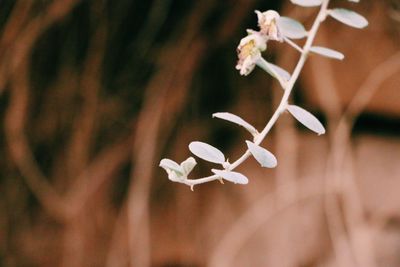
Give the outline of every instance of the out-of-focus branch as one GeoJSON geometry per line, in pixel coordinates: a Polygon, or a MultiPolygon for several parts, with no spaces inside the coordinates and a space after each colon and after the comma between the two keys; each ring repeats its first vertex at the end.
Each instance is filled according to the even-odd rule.
{"type": "Polygon", "coordinates": [[[217,32],[216,37],[216,43],[220,43],[225,41],[234,33],[233,29],[237,29],[240,24],[243,20],[244,16],[249,13],[255,3],[255,0],[240,0],[235,2],[234,6],[226,16],[226,18],[222,24],[217,32]]]}
{"type": "MultiPolygon", "coordinates": [[[[158,33],[166,19],[171,5],[172,0],[156,0],[152,5],[152,7],[147,17],[145,25],[138,34],[137,39],[137,45],[136,49],[144,58],[147,54],[158,33]]],[[[141,66],[135,66],[138,68],[141,66]]]]}
{"type": "MultiPolygon", "coordinates": [[[[313,75],[313,81],[317,90],[317,95],[327,119],[328,131],[332,149],[335,150],[335,140],[333,135],[334,129],[341,112],[341,103],[337,94],[338,90],[330,61],[323,58],[315,57],[310,62],[311,71],[313,75]]],[[[354,260],[351,254],[351,248],[350,241],[346,233],[345,227],[342,214],[339,203],[338,196],[333,194],[325,194],[324,204],[327,221],[329,234],[332,241],[334,252],[338,266],[345,267],[349,267],[355,264],[354,260]]],[[[325,181],[325,191],[329,192],[337,188],[338,179],[336,167],[332,161],[328,159],[328,161],[324,177],[325,181]]],[[[321,30],[320,37],[322,43],[326,38],[321,30]]],[[[331,151],[329,156],[337,155],[335,151],[331,151]]]]}
{"type": "MultiPolygon", "coordinates": [[[[240,216],[228,230],[222,238],[218,245],[213,250],[210,258],[207,264],[210,267],[223,267],[232,266],[236,255],[238,254],[243,245],[261,226],[265,225],[268,221],[287,209],[295,208],[299,204],[310,201],[315,201],[319,198],[324,196],[325,192],[322,192],[319,188],[307,187],[307,185],[302,186],[301,181],[295,185],[291,182],[290,185],[283,185],[274,193],[266,194],[258,200],[240,216]],[[276,200],[277,199],[281,198],[281,196],[276,196],[277,192],[293,192],[300,187],[303,188],[296,198],[291,199],[281,205],[277,205],[276,200]],[[290,188],[294,186],[298,188],[290,188]]],[[[328,192],[326,193],[330,194],[333,192],[328,192]]]]}
{"type": "MultiPolygon", "coordinates": [[[[148,225],[148,200],[153,167],[156,161],[155,157],[157,149],[157,138],[161,128],[164,135],[172,129],[173,123],[183,106],[186,98],[188,87],[195,69],[204,51],[205,45],[205,40],[201,38],[193,39],[199,28],[205,13],[209,10],[213,1],[205,1],[198,7],[197,7],[187,23],[186,30],[178,45],[170,50],[162,56],[162,65],[168,67],[157,76],[146,90],[145,103],[143,108],[140,114],[133,152],[133,166],[135,166],[131,176],[132,181],[129,194],[128,203],[129,239],[131,266],[149,266],[149,234],[146,224],[148,225]],[[174,98],[166,97],[173,88],[174,98]]],[[[226,32],[228,35],[233,32],[232,27],[231,30],[226,32]]],[[[236,11],[229,14],[236,14],[236,11]]]]}
{"type": "Polygon", "coordinates": [[[367,78],[359,88],[354,96],[350,102],[347,108],[341,118],[340,123],[346,118],[352,124],[354,124],[354,120],[358,117],[372,99],[374,95],[382,84],[388,79],[394,75],[399,72],[400,66],[400,52],[397,52],[384,61],[373,69],[367,77],[367,78]]]}
{"type": "Polygon", "coordinates": [[[162,69],[153,79],[146,90],[143,107],[139,115],[132,154],[132,163],[133,169],[131,173],[131,183],[129,189],[127,207],[129,250],[130,266],[150,266],[150,240],[149,217],[149,197],[151,181],[155,163],[157,161],[155,156],[158,149],[157,140],[162,128],[164,134],[169,133],[165,126],[166,121],[171,124],[184,103],[191,76],[198,62],[204,46],[202,43],[193,46],[194,42],[193,39],[199,28],[205,13],[209,10],[210,1],[202,1],[191,16],[187,24],[186,30],[178,44],[170,48],[166,54],[160,58],[162,69]],[[174,98],[168,97],[168,95],[173,88],[174,98]],[[174,85],[174,80],[180,82],[174,85]]]}
{"type": "Polygon", "coordinates": [[[9,52],[11,43],[16,39],[19,32],[21,32],[31,10],[34,1],[17,1],[7,22],[1,36],[0,43],[0,57],[2,58],[2,62],[0,64],[0,96],[3,91],[6,83],[6,78],[9,74],[8,64],[6,64],[7,53],[9,52]]]}
{"type": "MultiPolygon", "coordinates": [[[[108,25],[103,13],[104,5],[98,5],[96,1],[92,6],[93,13],[95,14],[92,19],[92,25],[95,25],[96,29],[91,39],[86,60],[83,68],[83,72],[81,76],[80,90],[82,95],[83,102],[81,106],[81,113],[76,116],[76,120],[74,121],[73,132],[68,149],[67,166],[68,174],[69,178],[73,178],[83,171],[89,160],[91,150],[95,137],[96,123],[99,114],[98,109],[98,105],[100,101],[99,96],[101,88],[101,77],[102,63],[106,49],[108,25]]],[[[80,178],[86,179],[81,176],[80,178]]]]}
{"type": "MultiPolygon", "coordinates": [[[[56,192],[40,169],[35,159],[31,148],[24,132],[25,124],[29,108],[29,56],[35,42],[44,31],[53,23],[63,18],[74,6],[79,0],[61,0],[50,3],[43,16],[33,19],[22,33],[17,36],[14,48],[10,54],[10,61],[3,60],[2,64],[10,64],[10,69],[5,73],[4,71],[0,73],[0,88],[4,86],[9,79],[11,86],[10,103],[5,118],[5,130],[6,138],[12,158],[28,186],[35,195],[46,210],[55,217],[60,219],[65,217],[67,207],[58,193],[56,192]]],[[[1,70],[7,69],[2,66],[1,70]]]]}
{"type": "Polygon", "coordinates": [[[1,54],[5,53],[6,49],[10,46],[14,39],[17,38],[18,33],[22,31],[23,27],[24,26],[33,5],[35,1],[17,1],[14,6],[9,18],[6,24],[2,34],[0,38],[0,45],[1,49],[0,52],[1,54]]]}
{"type": "Polygon", "coordinates": [[[347,222],[353,242],[353,248],[356,252],[360,266],[376,266],[375,260],[375,256],[371,231],[363,218],[364,215],[363,210],[361,197],[354,177],[354,160],[350,141],[352,129],[355,121],[368,104],[381,85],[388,79],[400,71],[400,53],[398,52],[390,57],[373,69],[359,88],[346,109],[341,116],[336,130],[334,133],[334,139],[336,147],[336,155],[332,155],[336,164],[337,174],[343,176],[344,189],[346,192],[344,200],[348,203],[345,208],[347,222]],[[340,168],[345,170],[340,172],[340,168]]]}
{"type": "Polygon", "coordinates": [[[29,97],[28,92],[27,69],[25,67],[19,71],[18,77],[14,77],[12,85],[13,85],[10,96],[10,103],[5,118],[5,131],[6,139],[11,156],[16,166],[25,180],[27,185],[43,206],[51,215],[58,219],[65,218],[65,212],[67,209],[59,194],[56,192],[42,172],[36,162],[28,141],[24,132],[25,123],[28,110],[28,105],[29,97]]]}
{"type": "Polygon", "coordinates": [[[128,227],[127,226],[128,221],[127,218],[127,209],[125,204],[121,209],[115,222],[109,247],[106,257],[105,263],[105,267],[128,266],[129,260],[129,251],[127,248],[128,238],[125,231],[128,227]]]}
{"type": "MultiPolygon", "coordinates": [[[[64,18],[80,0],[56,0],[51,3],[44,11],[43,13],[26,22],[26,26],[20,34],[16,35],[14,40],[6,40],[14,45],[10,46],[7,53],[8,57],[3,59],[0,63],[3,66],[0,66],[0,88],[3,88],[7,82],[9,77],[13,75],[18,70],[20,65],[28,61],[33,45],[43,32],[44,32],[54,23],[64,18]]],[[[22,2],[26,1],[20,0],[22,2]]]]}
{"type": "MultiPolygon", "coordinates": [[[[329,184],[344,194],[345,206],[345,222],[349,232],[352,249],[355,259],[360,266],[376,266],[375,259],[373,250],[371,232],[363,218],[364,215],[361,198],[355,180],[353,168],[353,160],[351,156],[351,150],[350,138],[352,127],[357,116],[360,114],[381,84],[390,77],[399,71],[400,67],[400,54],[396,53],[387,60],[372,70],[365,81],[357,91],[344,113],[339,112],[342,110],[338,97],[334,95],[337,89],[334,83],[332,71],[329,63],[321,62],[315,63],[314,67],[318,66],[318,71],[313,71],[319,75],[314,78],[319,89],[320,97],[321,101],[329,99],[329,103],[325,105],[328,116],[328,121],[332,125],[337,125],[330,136],[332,150],[328,158],[327,175],[327,186],[329,181],[336,181],[336,184],[329,184]],[[345,164],[348,168],[345,171],[345,164]]],[[[341,221],[341,214],[336,200],[332,199],[327,199],[327,214],[329,223],[335,223],[331,227],[333,240],[337,239],[336,254],[347,254],[349,249],[349,244],[345,245],[345,231],[341,221]]],[[[347,265],[352,266],[349,262],[347,265]]]]}
{"type": "Polygon", "coordinates": [[[96,192],[106,181],[110,177],[124,165],[129,161],[129,157],[131,152],[132,136],[128,136],[122,140],[108,146],[96,156],[77,178],[75,183],[71,188],[65,200],[69,203],[70,209],[68,215],[73,218],[83,211],[86,204],[96,192]]]}
{"type": "MultiPolygon", "coordinates": [[[[275,156],[280,159],[277,168],[275,169],[276,193],[276,205],[279,207],[284,207],[289,203],[293,203],[297,197],[301,188],[298,187],[298,157],[299,159],[298,143],[299,135],[292,116],[284,116],[277,122],[274,135],[275,147],[275,156]]],[[[293,205],[290,213],[284,214],[285,218],[280,226],[278,230],[281,234],[281,238],[275,242],[280,249],[281,256],[287,251],[293,251],[290,256],[280,257],[275,257],[280,261],[275,263],[281,266],[296,266],[299,264],[298,259],[298,254],[294,244],[293,239],[297,233],[296,222],[299,215],[299,209],[297,205],[293,205]]],[[[296,62],[297,52],[287,47],[279,51],[278,58],[276,63],[280,66],[286,66],[293,62],[296,62]]],[[[272,90],[274,106],[279,104],[281,92],[282,91],[278,84],[274,83],[272,90]]],[[[287,15],[291,18],[291,13],[287,15]]]]}

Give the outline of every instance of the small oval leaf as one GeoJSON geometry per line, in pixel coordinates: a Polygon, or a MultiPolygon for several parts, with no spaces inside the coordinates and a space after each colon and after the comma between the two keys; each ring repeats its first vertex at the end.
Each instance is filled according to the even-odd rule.
{"type": "Polygon", "coordinates": [[[284,80],[289,81],[291,77],[291,75],[284,69],[272,63],[268,62],[268,65],[269,63],[271,69],[272,69],[281,76],[284,80]]]}
{"type": "Polygon", "coordinates": [[[172,160],[168,159],[162,159],[160,162],[159,166],[166,170],[171,170],[175,172],[180,175],[183,175],[183,169],[179,164],[172,160]]]}
{"type": "MultiPolygon", "coordinates": [[[[261,57],[257,60],[256,64],[265,71],[273,77],[277,79],[281,83],[285,81],[286,79],[283,77],[281,75],[277,69],[277,66],[270,63],[263,58],[261,57]]],[[[290,76],[289,73],[288,75],[290,76]]]]}
{"type": "Polygon", "coordinates": [[[262,167],[271,168],[275,168],[277,165],[277,160],[275,156],[270,152],[264,148],[261,147],[249,141],[246,141],[249,150],[256,160],[260,163],[262,167]]]}
{"type": "Polygon", "coordinates": [[[325,129],[324,127],[314,115],[304,109],[299,107],[295,105],[288,105],[287,109],[298,121],[311,130],[315,132],[319,135],[323,134],[325,133],[325,129]]]}
{"type": "Polygon", "coordinates": [[[248,184],[248,178],[242,174],[237,172],[222,170],[212,169],[212,172],[222,178],[228,181],[232,182],[236,184],[248,184]]]}
{"type": "Polygon", "coordinates": [[[192,157],[189,157],[189,158],[182,162],[180,165],[183,171],[186,176],[191,172],[196,165],[197,164],[196,160],[192,157]]]}
{"type": "Polygon", "coordinates": [[[335,50],[323,47],[318,46],[314,46],[310,48],[310,51],[317,54],[330,58],[341,60],[345,59],[344,58],[344,55],[341,53],[335,50]]]}
{"type": "Polygon", "coordinates": [[[300,6],[307,7],[311,7],[320,6],[322,4],[322,0],[291,0],[292,3],[300,6]]]}
{"type": "Polygon", "coordinates": [[[225,112],[217,112],[219,113],[214,113],[212,116],[213,118],[217,118],[225,120],[236,124],[243,127],[253,135],[259,134],[258,133],[258,132],[254,127],[244,120],[238,116],[231,113],[225,112]]]}
{"type": "Polygon", "coordinates": [[[278,20],[277,25],[278,23],[278,27],[282,34],[288,38],[293,39],[301,39],[307,36],[308,34],[303,25],[299,22],[298,21],[291,18],[282,16],[278,20]]]}
{"type": "Polygon", "coordinates": [[[347,9],[341,8],[336,8],[329,11],[329,15],[336,19],[337,20],[349,26],[357,28],[363,28],[367,26],[368,26],[368,21],[361,15],[353,11],[347,9]]]}
{"type": "Polygon", "coordinates": [[[202,159],[211,162],[215,163],[222,164],[225,162],[225,157],[223,153],[221,151],[214,147],[206,143],[197,141],[196,141],[189,143],[189,149],[193,154],[202,159]]]}

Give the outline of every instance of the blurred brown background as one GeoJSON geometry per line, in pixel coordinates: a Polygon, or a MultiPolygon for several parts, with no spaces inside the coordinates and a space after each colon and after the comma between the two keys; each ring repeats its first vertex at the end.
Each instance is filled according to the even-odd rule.
{"type": "MultiPolygon", "coordinates": [[[[328,18],[318,34],[316,44],[342,51],[347,56],[341,63],[316,56],[310,57],[291,100],[318,115],[328,129],[327,135],[318,137],[298,125],[287,115],[283,116],[263,145],[276,154],[279,166],[274,170],[262,169],[252,158],[239,168],[251,180],[247,186],[213,183],[197,186],[192,193],[188,187],[170,182],[158,164],[161,158],[168,157],[180,162],[190,156],[187,146],[193,139],[208,142],[222,149],[233,161],[244,151],[247,135],[242,129],[211,118],[212,112],[225,111],[235,113],[262,130],[283,92],[268,75],[257,69],[248,77],[241,77],[235,69],[236,47],[247,28],[256,28],[255,10],[275,9],[310,26],[317,10],[293,7],[289,1],[233,0],[214,1],[158,0],[139,1],[71,0],[1,0],[0,5],[0,219],[0,266],[53,266],[76,267],[84,266],[231,267],[285,266],[400,267],[400,1],[366,1],[356,4],[341,0],[331,1],[333,6],[350,7],[368,18],[370,26],[363,30],[352,29],[328,18]]],[[[271,44],[265,57],[291,71],[299,55],[285,44],[271,44]]],[[[211,165],[200,162],[193,174],[198,177],[208,175],[211,165]]]]}

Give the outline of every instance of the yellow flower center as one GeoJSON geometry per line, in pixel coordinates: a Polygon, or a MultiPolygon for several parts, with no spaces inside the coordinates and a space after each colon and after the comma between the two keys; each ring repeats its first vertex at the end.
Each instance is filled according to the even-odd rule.
{"type": "Polygon", "coordinates": [[[249,56],[253,55],[255,46],[255,42],[254,40],[250,40],[249,42],[242,46],[240,51],[239,54],[239,58],[243,59],[248,57],[249,56]]]}

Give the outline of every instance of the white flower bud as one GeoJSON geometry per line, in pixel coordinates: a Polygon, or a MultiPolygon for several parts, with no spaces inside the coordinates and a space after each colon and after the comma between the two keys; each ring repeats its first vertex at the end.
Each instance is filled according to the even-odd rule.
{"type": "Polygon", "coordinates": [[[279,13],[273,10],[270,10],[263,12],[256,10],[255,13],[257,14],[258,20],[258,24],[260,28],[260,33],[266,35],[270,40],[283,41],[283,39],[279,29],[277,25],[277,22],[280,17],[279,13]]]}

